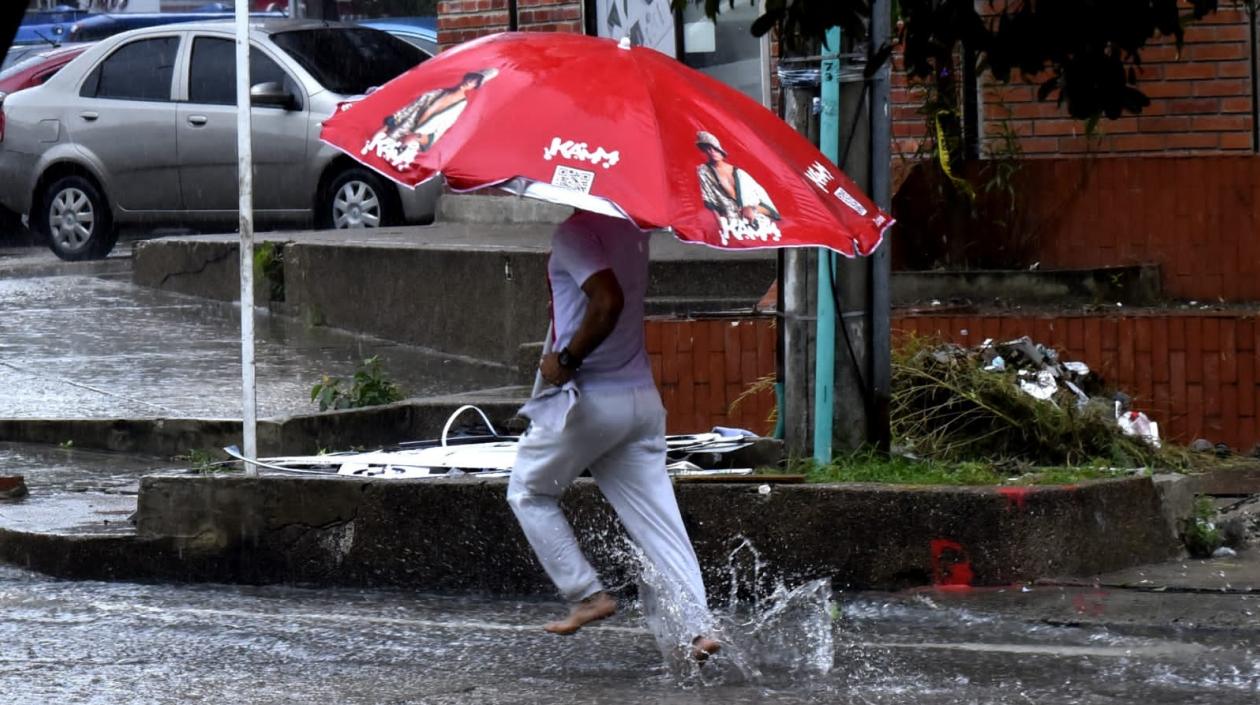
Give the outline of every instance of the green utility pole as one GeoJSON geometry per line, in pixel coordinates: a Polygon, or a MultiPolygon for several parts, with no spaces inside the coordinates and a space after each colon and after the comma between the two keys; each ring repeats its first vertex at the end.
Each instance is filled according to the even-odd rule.
{"type": "MultiPolygon", "coordinates": [[[[831,463],[835,400],[836,307],[832,287],[835,255],[825,248],[819,248],[817,268],[817,309],[814,402],[815,406],[813,444],[813,458],[821,464],[831,463]]],[[[838,164],[840,157],[840,66],[839,55],[841,40],[840,28],[834,27],[827,31],[821,67],[820,151],[832,162],[838,164]]]]}

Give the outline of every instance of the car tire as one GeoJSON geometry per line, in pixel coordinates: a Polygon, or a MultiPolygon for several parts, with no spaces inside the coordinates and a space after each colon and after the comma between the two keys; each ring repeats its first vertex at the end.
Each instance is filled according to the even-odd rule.
{"type": "Polygon", "coordinates": [[[109,206],[99,188],[90,180],[80,175],[68,175],[55,180],[44,192],[36,216],[36,227],[47,239],[48,245],[59,258],[69,261],[100,259],[108,255],[118,239],[109,206]]]}
{"type": "Polygon", "coordinates": [[[395,186],[367,169],[355,167],[341,172],[333,179],[322,195],[316,225],[323,229],[343,229],[384,227],[402,224],[401,206],[395,186]]]}

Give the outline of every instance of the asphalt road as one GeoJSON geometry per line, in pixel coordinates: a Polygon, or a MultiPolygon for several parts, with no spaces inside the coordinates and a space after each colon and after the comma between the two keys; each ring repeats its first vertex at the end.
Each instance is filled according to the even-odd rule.
{"type": "MultiPolygon", "coordinates": [[[[725,703],[1032,703],[1253,704],[1260,701],[1260,595],[1043,587],[888,595],[832,593],[823,587],[722,610],[726,649],[699,671],[659,651],[638,606],[628,601],[618,617],[567,639],[543,634],[537,626],[563,609],[559,603],[410,594],[405,591],[65,582],[0,565],[0,705],[230,703],[248,705],[291,703],[390,705],[414,704],[725,703]]],[[[123,260],[65,266],[38,248],[0,250],[0,401],[0,417],[133,414],[236,415],[235,317],[231,307],[131,287],[123,260]]],[[[262,316],[259,378],[265,414],[309,409],[308,386],[322,372],[344,374],[363,356],[379,352],[404,383],[432,393],[493,382],[497,373],[381,341],[301,328],[262,316]]],[[[31,483],[81,497],[89,491],[125,505],[139,474],[168,462],[161,458],[103,462],[75,450],[3,445],[0,454],[10,468],[30,467],[31,483]]]]}
{"type": "MultiPolygon", "coordinates": [[[[207,585],[151,585],[59,582],[4,566],[0,569],[0,703],[7,705],[221,703],[252,705],[288,703],[386,704],[661,703],[1033,703],[1254,704],[1260,696],[1260,639],[1255,628],[1065,624],[1018,614],[991,604],[982,608],[944,595],[839,595],[835,621],[814,594],[779,612],[744,605],[738,614],[726,613],[727,650],[701,670],[662,656],[633,603],[614,619],[567,638],[544,634],[537,626],[562,608],[554,603],[425,596],[405,592],[207,585]],[[811,636],[819,623],[830,625],[827,639],[811,636]]],[[[1073,592],[1041,588],[1009,597],[1073,604],[1073,592]]],[[[1157,598],[1144,611],[1161,609],[1157,598]]]]}

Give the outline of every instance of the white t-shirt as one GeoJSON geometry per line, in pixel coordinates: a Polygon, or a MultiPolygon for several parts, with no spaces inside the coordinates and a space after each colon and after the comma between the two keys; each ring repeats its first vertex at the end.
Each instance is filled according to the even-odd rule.
{"type": "Polygon", "coordinates": [[[648,281],[649,255],[649,235],[627,220],[579,210],[556,228],[552,241],[552,253],[548,264],[555,338],[553,350],[560,351],[569,343],[585,315],[588,299],[581,287],[591,275],[606,269],[612,269],[623,293],[624,305],[613,332],[585,358],[576,379],[580,388],[631,387],[654,384],[644,342],[644,302],[648,281]]]}

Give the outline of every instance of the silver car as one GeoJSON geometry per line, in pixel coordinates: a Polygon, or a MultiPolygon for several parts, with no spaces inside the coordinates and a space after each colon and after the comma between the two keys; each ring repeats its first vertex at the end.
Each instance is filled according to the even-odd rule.
{"type": "MultiPolygon", "coordinates": [[[[45,235],[55,253],[68,261],[104,257],[114,246],[119,225],[136,225],[234,228],[237,222],[235,63],[233,25],[228,21],[147,28],[117,35],[89,49],[42,86],[9,96],[0,109],[0,204],[25,216],[31,228],[45,235]]],[[[362,27],[302,20],[273,20],[252,25],[251,67],[255,218],[260,226],[314,226],[324,228],[369,227],[431,221],[440,187],[435,181],[414,191],[388,181],[319,141],[321,123],[345,100],[365,93],[424,60],[418,48],[380,31],[362,27]]]]}

